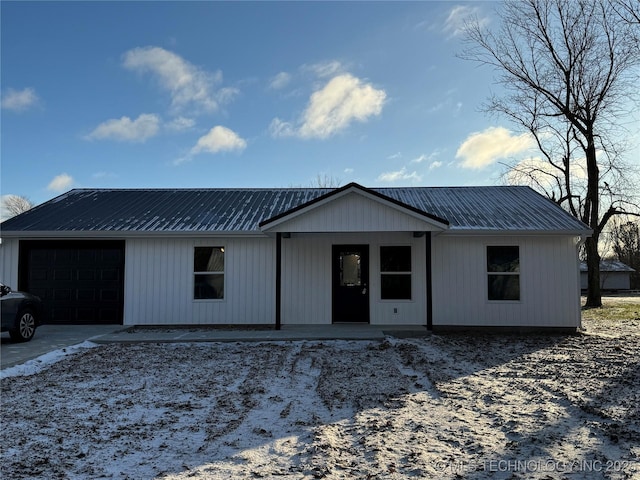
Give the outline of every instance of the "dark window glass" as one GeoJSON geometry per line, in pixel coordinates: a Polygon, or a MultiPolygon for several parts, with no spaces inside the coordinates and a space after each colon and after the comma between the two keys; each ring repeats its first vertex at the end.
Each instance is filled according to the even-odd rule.
{"type": "Polygon", "coordinates": [[[411,272],[411,246],[380,246],[381,272],[411,272]]]}
{"type": "Polygon", "coordinates": [[[194,293],[194,299],[224,299],[224,275],[220,274],[195,274],[194,293]]]}
{"type": "Polygon", "coordinates": [[[515,301],[520,300],[520,283],[519,246],[487,246],[488,300],[505,301],[515,301]]]}
{"type": "Polygon", "coordinates": [[[519,272],[519,246],[487,246],[487,272],[519,272]]]}
{"type": "Polygon", "coordinates": [[[396,274],[392,275],[388,274],[383,274],[381,277],[381,297],[383,300],[388,299],[393,299],[406,300],[411,299],[411,274],[396,274]]]}
{"type": "Polygon", "coordinates": [[[224,247],[195,247],[194,258],[194,272],[224,272],[224,247]]]}
{"type": "Polygon", "coordinates": [[[224,299],[224,247],[195,247],[194,252],[194,299],[224,299]]]}
{"type": "Polygon", "coordinates": [[[395,299],[402,300],[411,299],[411,246],[381,246],[380,251],[381,289],[381,299],[386,300],[391,300],[395,299]]]}
{"type": "Polygon", "coordinates": [[[519,275],[488,275],[488,300],[520,300],[520,292],[519,275]]]}

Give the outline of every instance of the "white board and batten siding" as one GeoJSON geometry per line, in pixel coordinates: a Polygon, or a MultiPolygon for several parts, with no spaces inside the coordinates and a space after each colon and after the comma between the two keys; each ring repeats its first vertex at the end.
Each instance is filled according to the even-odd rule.
{"type": "Polygon", "coordinates": [[[577,264],[576,238],[567,236],[510,236],[482,237],[441,235],[433,238],[432,251],[433,307],[433,325],[461,327],[487,326],[498,327],[559,327],[574,328],[579,326],[580,319],[579,288],[577,264]],[[487,301],[487,282],[486,249],[487,245],[519,245],[520,265],[520,301],[487,301]]]}
{"type": "Polygon", "coordinates": [[[382,325],[426,325],[426,278],[425,237],[415,238],[408,232],[363,232],[356,234],[342,233],[320,234],[296,234],[282,240],[282,324],[332,324],[332,245],[345,244],[369,244],[369,276],[370,323],[382,325]],[[411,246],[412,282],[412,300],[381,300],[380,287],[380,246],[411,246]]]}
{"type": "MultiPolygon", "coordinates": [[[[127,239],[125,270],[125,324],[136,325],[204,324],[273,324],[275,320],[275,239],[264,238],[179,239],[127,239]],[[193,251],[195,246],[223,246],[225,250],[225,298],[221,300],[193,300],[193,251]]],[[[297,234],[282,240],[282,324],[332,324],[332,244],[368,244],[370,260],[370,324],[426,324],[425,287],[425,253],[424,238],[413,238],[410,233],[372,233],[361,234],[297,234]],[[380,301],[379,249],[383,245],[412,245],[412,300],[380,301]]]]}
{"type": "Polygon", "coordinates": [[[273,324],[275,307],[275,240],[268,238],[250,238],[148,239],[128,239],[126,243],[125,279],[125,301],[124,324],[129,325],[212,324],[273,324]],[[194,287],[193,256],[195,246],[225,247],[224,300],[193,300],[194,287]]]}
{"type": "Polygon", "coordinates": [[[267,231],[278,232],[401,232],[442,230],[442,227],[436,227],[428,223],[424,217],[409,211],[372,200],[356,193],[350,193],[328,203],[315,207],[311,210],[286,220],[272,227],[267,226],[267,231]]]}

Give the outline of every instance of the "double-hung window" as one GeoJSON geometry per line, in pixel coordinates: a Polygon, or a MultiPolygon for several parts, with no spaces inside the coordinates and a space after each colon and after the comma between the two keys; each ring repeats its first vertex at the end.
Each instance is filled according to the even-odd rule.
{"type": "Polygon", "coordinates": [[[411,258],[411,246],[380,246],[380,253],[381,291],[381,300],[410,300],[412,287],[411,258]]]}
{"type": "Polygon", "coordinates": [[[207,246],[203,247],[195,247],[194,252],[194,299],[198,300],[203,299],[224,299],[224,261],[225,251],[224,247],[216,246],[214,247],[207,246]]]}
{"type": "Polygon", "coordinates": [[[487,246],[487,258],[488,300],[493,301],[516,301],[520,300],[520,259],[518,246],[487,246]]]}

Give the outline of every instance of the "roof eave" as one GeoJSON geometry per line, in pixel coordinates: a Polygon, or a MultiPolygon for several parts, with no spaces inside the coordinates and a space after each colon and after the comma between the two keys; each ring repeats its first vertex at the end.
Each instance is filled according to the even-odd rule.
{"type": "Polygon", "coordinates": [[[533,230],[513,229],[515,230],[495,229],[472,229],[457,227],[453,227],[445,231],[439,233],[439,235],[456,236],[488,236],[505,235],[528,236],[572,236],[589,237],[593,234],[593,230],[576,230],[572,229],[542,230],[541,229],[533,230]]]}
{"type": "Polygon", "coordinates": [[[108,238],[116,238],[120,239],[129,238],[143,238],[148,237],[152,238],[167,237],[253,237],[267,238],[266,234],[258,230],[244,231],[203,231],[199,230],[185,231],[136,231],[120,230],[98,231],[75,231],[4,231],[0,233],[0,238],[13,239],[28,239],[35,238],[42,239],[46,238],[55,239],[72,239],[85,238],[89,239],[108,238]]]}

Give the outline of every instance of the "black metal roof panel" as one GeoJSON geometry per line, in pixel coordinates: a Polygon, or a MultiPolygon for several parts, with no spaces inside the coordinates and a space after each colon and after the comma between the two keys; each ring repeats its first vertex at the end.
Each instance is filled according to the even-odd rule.
{"type": "MultiPolygon", "coordinates": [[[[259,224],[329,193],[335,189],[311,188],[268,189],[74,189],[1,224],[0,231],[5,234],[9,232],[94,232],[253,233],[260,232],[259,224]]],[[[588,228],[552,202],[527,187],[500,186],[496,187],[413,187],[368,189],[415,209],[448,221],[451,231],[495,231],[586,232],[588,228]]]]}

